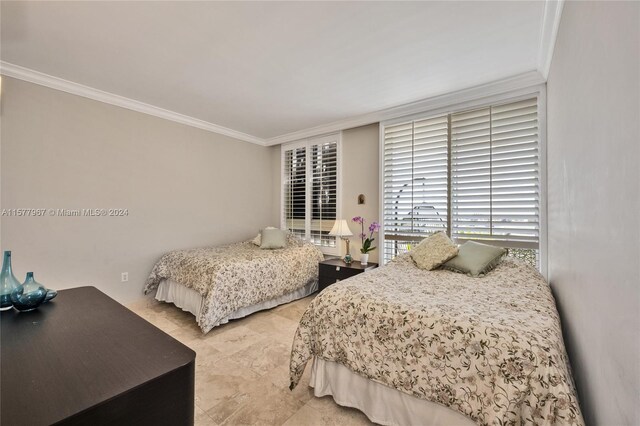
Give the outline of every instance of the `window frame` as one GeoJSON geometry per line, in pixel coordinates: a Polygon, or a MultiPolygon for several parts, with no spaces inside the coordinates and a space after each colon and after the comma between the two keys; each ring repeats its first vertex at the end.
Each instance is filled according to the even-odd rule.
{"type": "MultiPolygon", "coordinates": [[[[379,216],[384,218],[384,140],[386,127],[408,121],[422,120],[439,115],[452,114],[501,103],[514,102],[534,97],[537,97],[539,139],[539,176],[540,180],[539,195],[539,269],[542,275],[547,279],[548,267],[547,185],[546,144],[547,122],[546,111],[546,83],[494,95],[471,98],[464,98],[464,95],[459,96],[451,95],[451,103],[447,106],[430,109],[416,114],[401,116],[381,122],[379,128],[379,216]]],[[[385,237],[384,221],[382,219],[379,233],[380,247],[384,247],[385,237]]],[[[381,256],[380,262],[385,262],[384,256],[381,256]]]]}
{"type": "MultiPolygon", "coordinates": [[[[305,148],[306,161],[305,176],[305,232],[304,241],[311,241],[312,200],[313,198],[312,183],[312,179],[308,178],[312,175],[312,163],[311,154],[313,146],[331,142],[336,142],[336,219],[341,219],[342,209],[342,200],[341,196],[342,188],[341,181],[342,183],[342,132],[339,132],[296,141],[280,145],[280,227],[287,230],[286,223],[284,201],[286,196],[285,191],[285,184],[287,176],[285,169],[285,153],[290,150],[300,148],[305,148]]],[[[324,254],[342,256],[342,245],[336,236],[336,243],[335,247],[328,247],[316,245],[324,254]]]]}

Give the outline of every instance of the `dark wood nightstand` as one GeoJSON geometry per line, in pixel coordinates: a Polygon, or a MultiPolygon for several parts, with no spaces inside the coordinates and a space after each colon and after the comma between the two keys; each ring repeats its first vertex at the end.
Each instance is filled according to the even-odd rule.
{"type": "Polygon", "coordinates": [[[323,290],[330,285],[353,276],[378,267],[378,263],[369,263],[366,265],[362,265],[359,261],[355,261],[350,264],[346,264],[341,258],[332,258],[319,262],[319,291],[323,290]]]}

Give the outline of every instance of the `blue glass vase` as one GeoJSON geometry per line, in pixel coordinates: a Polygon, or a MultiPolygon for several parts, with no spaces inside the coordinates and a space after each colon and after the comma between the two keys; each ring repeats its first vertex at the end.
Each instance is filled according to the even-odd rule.
{"type": "Polygon", "coordinates": [[[5,251],[4,254],[2,269],[0,273],[0,311],[4,311],[12,308],[11,294],[17,287],[21,285],[12,272],[11,259],[11,251],[5,251]]]}
{"type": "Polygon", "coordinates": [[[46,297],[43,303],[45,303],[49,301],[57,296],[57,291],[55,290],[49,289],[48,288],[46,297]]]}
{"type": "Polygon", "coordinates": [[[35,309],[40,305],[45,302],[48,290],[34,279],[33,272],[28,272],[24,283],[12,291],[11,296],[11,301],[14,308],[21,312],[27,312],[35,309]]]}

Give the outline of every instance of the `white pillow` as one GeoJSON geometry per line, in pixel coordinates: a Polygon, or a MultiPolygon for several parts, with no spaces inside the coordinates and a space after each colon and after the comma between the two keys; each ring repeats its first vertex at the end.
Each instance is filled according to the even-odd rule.
{"type": "Polygon", "coordinates": [[[279,249],[287,247],[287,231],[274,228],[272,229],[264,229],[261,234],[261,249],[279,249]]]}
{"type": "Polygon", "coordinates": [[[426,238],[410,251],[410,255],[416,264],[420,269],[432,270],[454,257],[458,254],[459,249],[449,238],[444,232],[438,232],[426,238]]]}
{"type": "MultiPolygon", "coordinates": [[[[254,245],[259,246],[261,246],[261,230],[258,235],[251,241],[254,245]]],[[[276,229],[278,228],[272,227],[267,227],[264,229],[276,229]]]]}

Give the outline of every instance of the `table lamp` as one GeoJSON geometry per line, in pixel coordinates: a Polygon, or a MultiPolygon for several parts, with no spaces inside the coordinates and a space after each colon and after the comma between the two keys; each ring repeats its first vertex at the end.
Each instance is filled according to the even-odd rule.
{"type": "Polygon", "coordinates": [[[349,245],[350,242],[348,237],[353,235],[349,228],[347,221],[343,219],[336,220],[329,234],[329,235],[339,237],[345,241],[346,247],[346,254],[343,260],[345,263],[349,264],[352,262],[352,258],[350,254],[349,245]]]}

